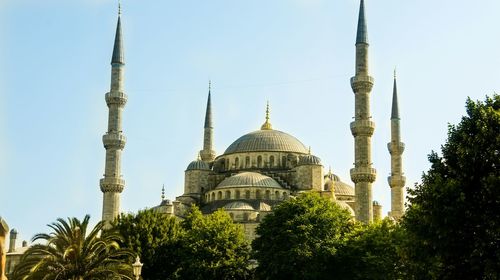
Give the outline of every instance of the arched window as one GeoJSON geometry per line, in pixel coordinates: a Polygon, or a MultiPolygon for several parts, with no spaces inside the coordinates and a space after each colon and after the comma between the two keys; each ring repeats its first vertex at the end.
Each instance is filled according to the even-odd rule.
{"type": "Polygon", "coordinates": [[[274,164],[275,159],[274,156],[270,156],[269,159],[269,167],[272,168],[273,168],[275,163],[274,164]]]}
{"type": "Polygon", "coordinates": [[[245,168],[250,168],[251,167],[250,162],[250,158],[248,155],[245,159],[245,168]]]}
{"type": "Polygon", "coordinates": [[[286,156],[283,156],[282,159],[282,167],[286,167],[287,165],[287,161],[286,156]]]}
{"type": "Polygon", "coordinates": [[[225,199],[230,199],[231,197],[231,193],[228,189],[226,192],[225,190],[225,199]]]}
{"type": "Polygon", "coordinates": [[[249,219],[249,213],[244,213],[243,218],[244,221],[248,221],[249,219]]]}
{"type": "Polygon", "coordinates": [[[266,190],[265,197],[265,199],[269,200],[270,198],[271,200],[271,194],[270,190],[266,190]]]}
{"type": "Polygon", "coordinates": [[[280,196],[279,191],[276,191],[275,194],[275,198],[273,199],[278,200],[280,199],[280,196]]]}
{"type": "Polygon", "coordinates": [[[212,193],[211,196],[211,201],[215,201],[215,193],[212,193]]]}
{"type": "Polygon", "coordinates": [[[239,159],[237,156],[235,159],[235,168],[238,169],[239,169],[239,159]]]}
{"type": "Polygon", "coordinates": [[[240,190],[236,190],[235,194],[235,198],[238,199],[240,199],[240,190]]]}
{"type": "Polygon", "coordinates": [[[230,168],[230,164],[229,159],[224,160],[226,161],[226,169],[229,170],[230,168]]]}
{"type": "Polygon", "coordinates": [[[260,190],[257,190],[255,194],[256,194],[256,199],[261,199],[261,194],[260,190]]]}
{"type": "Polygon", "coordinates": [[[262,166],[262,156],[258,156],[257,159],[257,167],[261,168],[262,166]]]}
{"type": "Polygon", "coordinates": [[[217,199],[220,200],[222,199],[222,193],[220,190],[217,195],[217,199]]]}
{"type": "Polygon", "coordinates": [[[250,190],[247,190],[245,193],[245,197],[246,199],[250,199],[250,190]]]}

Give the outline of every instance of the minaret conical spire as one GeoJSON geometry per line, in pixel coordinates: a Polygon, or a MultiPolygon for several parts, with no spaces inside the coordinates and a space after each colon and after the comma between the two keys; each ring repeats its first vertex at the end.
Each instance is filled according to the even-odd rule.
{"type": "Polygon", "coordinates": [[[117,25],[116,29],[115,38],[112,57],[111,63],[113,64],[117,63],[121,64],[125,64],[124,57],[123,40],[122,36],[121,19],[121,6],[119,3],[119,8],[117,25]]]}
{"type": "Polygon", "coordinates": [[[203,149],[199,153],[202,160],[206,162],[211,162],[215,159],[216,153],[213,147],[213,129],[212,116],[211,93],[211,81],[209,81],[208,94],[206,110],[204,126],[204,130],[203,149]]]}
{"type": "Polygon", "coordinates": [[[351,86],[355,96],[355,110],[354,120],[350,125],[351,131],[354,138],[355,155],[354,156],[354,167],[350,171],[351,179],[355,184],[355,193],[356,207],[355,212],[357,220],[367,224],[373,222],[372,185],[376,178],[376,170],[372,167],[371,150],[371,138],[375,128],[375,124],[372,120],[370,109],[370,95],[374,82],[373,78],[369,74],[369,57],[368,49],[369,49],[366,19],[365,12],[365,5],[364,0],[360,0],[360,5],[357,34],[355,47],[356,49],[355,76],[351,78],[351,86]]]}
{"type": "Polygon", "coordinates": [[[393,93],[392,102],[391,119],[399,119],[399,109],[398,102],[397,85],[396,70],[394,70],[394,76],[393,93]]]}
{"type": "Polygon", "coordinates": [[[363,43],[368,44],[368,36],[366,20],[364,0],[360,0],[360,6],[358,20],[356,43],[363,43]]]}
{"type": "Polygon", "coordinates": [[[102,219],[105,223],[106,228],[110,227],[111,223],[120,214],[120,194],[123,190],[125,186],[125,180],[122,179],[121,168],[121,159],[123,150],[126,142],[126,138],[122,131],[122,120],[123,110],[127,101],[127,96],[124,92],[124,58],[120,11],[119,12],[111,63],[111,82],[110,91],[104,96],[109,109],[108,114],[108,130],[103,136],[102,141],[106,150],[104,178],[100,179],[100,188],[103,193],[103,204],[102,219]]]}

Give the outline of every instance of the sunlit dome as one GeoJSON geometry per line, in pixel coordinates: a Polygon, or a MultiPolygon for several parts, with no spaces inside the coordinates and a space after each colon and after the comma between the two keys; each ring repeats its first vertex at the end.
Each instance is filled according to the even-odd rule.
{"type": "Polygon", "coordinates": [[[243,172],[227,178],[222,181],[216,188],[239,187],[255,187],[276,188],[282,188],[279,183],[278,183],[272,178],[258,173],[250,172],[243,172]]]}

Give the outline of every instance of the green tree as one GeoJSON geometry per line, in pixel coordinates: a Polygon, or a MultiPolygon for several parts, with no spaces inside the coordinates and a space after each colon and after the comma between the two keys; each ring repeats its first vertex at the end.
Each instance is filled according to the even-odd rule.
{"type": "Polygon", "coordinates": [[[401,270],[400,245],[404,237],[399,225],[387,219],[368,225],[359,225],[356,229],[349,233],[343,246],[339,248],[338,252],[334,257],[329,267],[331,271],[329,274],[335,279],[366,280],[375,280],[402,279],[401,270]]]}
{"type": "Polygon", "coordinates": [[[121,234],[124,238],[122,244],[123,247],[128,248],[135,253],[139,255],[143,264],[142,277],[147,280],[162,280],[166,279],[175,273],[179,266],[180,261],[179,257],[181,246],[181,240],[184,235],[184,231],[178,219],[174,217],[170,217],[152,210],[144,210],[134,214],[122,214],[116,222],[114,226],[121,234]]]}
{"type": "Polygon", "coordinates": [[[250,271],[248,268],[248,261],[250,254],[250,249],[241,226],[234,223],[230,217],[224,210],[220,209],[209,215],[203,215],[197,207],[193,206],[188,214],[182,224],[186,232],[183,242],[183,251],[180,268],[175,275],[180,279],[249,279],[250,277],[250,271]]]}
{"type": "Polygon", "coordinates": [[[66,279],[70,280],[123,279],[132,279],[131,254],[128,250],[121,249],[119,245],[120,237],[115,230],[101,231],[104,225],[101,221],[88,233],[88,227],[90,216],[86,215],[82,222],[76,218],[69,218],[65,220],[60,218],[49,226],[53,231],[48,234],[42,233],[34,236],[32,241],[45,241],[45,243],[32,245],[24,254],[21,261],[16,267],[11,279],[22,280],[66,279]]]}
{"type": "Polygon", "coordinates": [[[273,212],[265,217],[257,229],[257,237],[252,244],[255,254],[255,258],[259,264],[256,273],[259,279],[330,279],[329,268],[332,258],[345,241],[348,234],[353,231],[356,225],[347,211],[314,193],[305,193],[294,199],[287,200],[276,207],[273,212]]]}
{"type": "Polygon", "coordinates": [[[421,184],[416,185],[415,189],[409,191],[410,206],[403,220],[403,225],[407,233],[408,240],[405,252],[407,279],[500,279],[500,147],[500,96],[495,94],[492,98],[486,97],[485,102],[466,100],[466,114],[458,125],[449,125],[447,142],[441,147],[442,157],[433,151],[429,156],[431,167],[429,171],[423,175],[421,184]]]}

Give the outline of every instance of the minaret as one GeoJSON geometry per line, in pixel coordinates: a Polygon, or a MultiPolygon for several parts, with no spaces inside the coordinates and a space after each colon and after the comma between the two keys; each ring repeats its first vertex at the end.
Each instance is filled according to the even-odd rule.
{"type": "Polygon", "coordinates": [[[121,9],[119,12],[111,64],[111,85],[110,92],[106,93],[105,98],[109,110],[108,121],[108,131],[103,137],[103,143],[106,150],[105,167],[104,177],[100,181],[100,187],[103,194],[103,205],[102,220],[107,222],[108,226],[119,214],[120,210],[120,193],[124,190],[125,182],[122,178],[121,171],[121,160],[122,152],[126,143],[126,139],[122,132],[122,115],[123,109],[127,101],[127,96],[124,92],[124,58],[123,43],[121,27],[121,9]]]}
{"type": "Polygon", "coordinates": [[[391,157],[391,176],[388,177],[388,182],[391,188],[391,210],[388,215],[398,220],[404,213],[404,188],[406,179],[402,171],[402,156],[405,146],[403,142],[401,142],[400,129],[400,122],[397,91],[396,72],[394,72],[394,80],[392,104],[391,123],[391,142],[387,144],[391,157]]]}
{"type": "Polygon", "coordinates": [[[355,76],[351,78],[351,86],[355,95],[355,112],[354,121],[350,123],[351,132],[354,137],[355,157],[354,168],[350,169],[351,180],[355,183],[356,219],[365,223],[371,223],[373,219],[372,190],[372,184],[376,178],[376,170],[372,168],[371,153],[371,138],[374,132],[375,124],[371,121],[370,106],[370,93],[372,89],[374,81],[369,74],[368,49],[369,48],[365,15],[365,9],[364,0],[361,0],[359,13],[356,43],[356,59],[355,76]]]}
{"type": "Polygon", "coordinates": [[[213,148],[213,127],[212,120],[211,97],[211,81],[209,81],[209,88],[205,119],[204,130],[203,148],[200,152],[201,159],[206,162],[213,162],[215,158],[216,154],[215,150],[213,148]]]}

